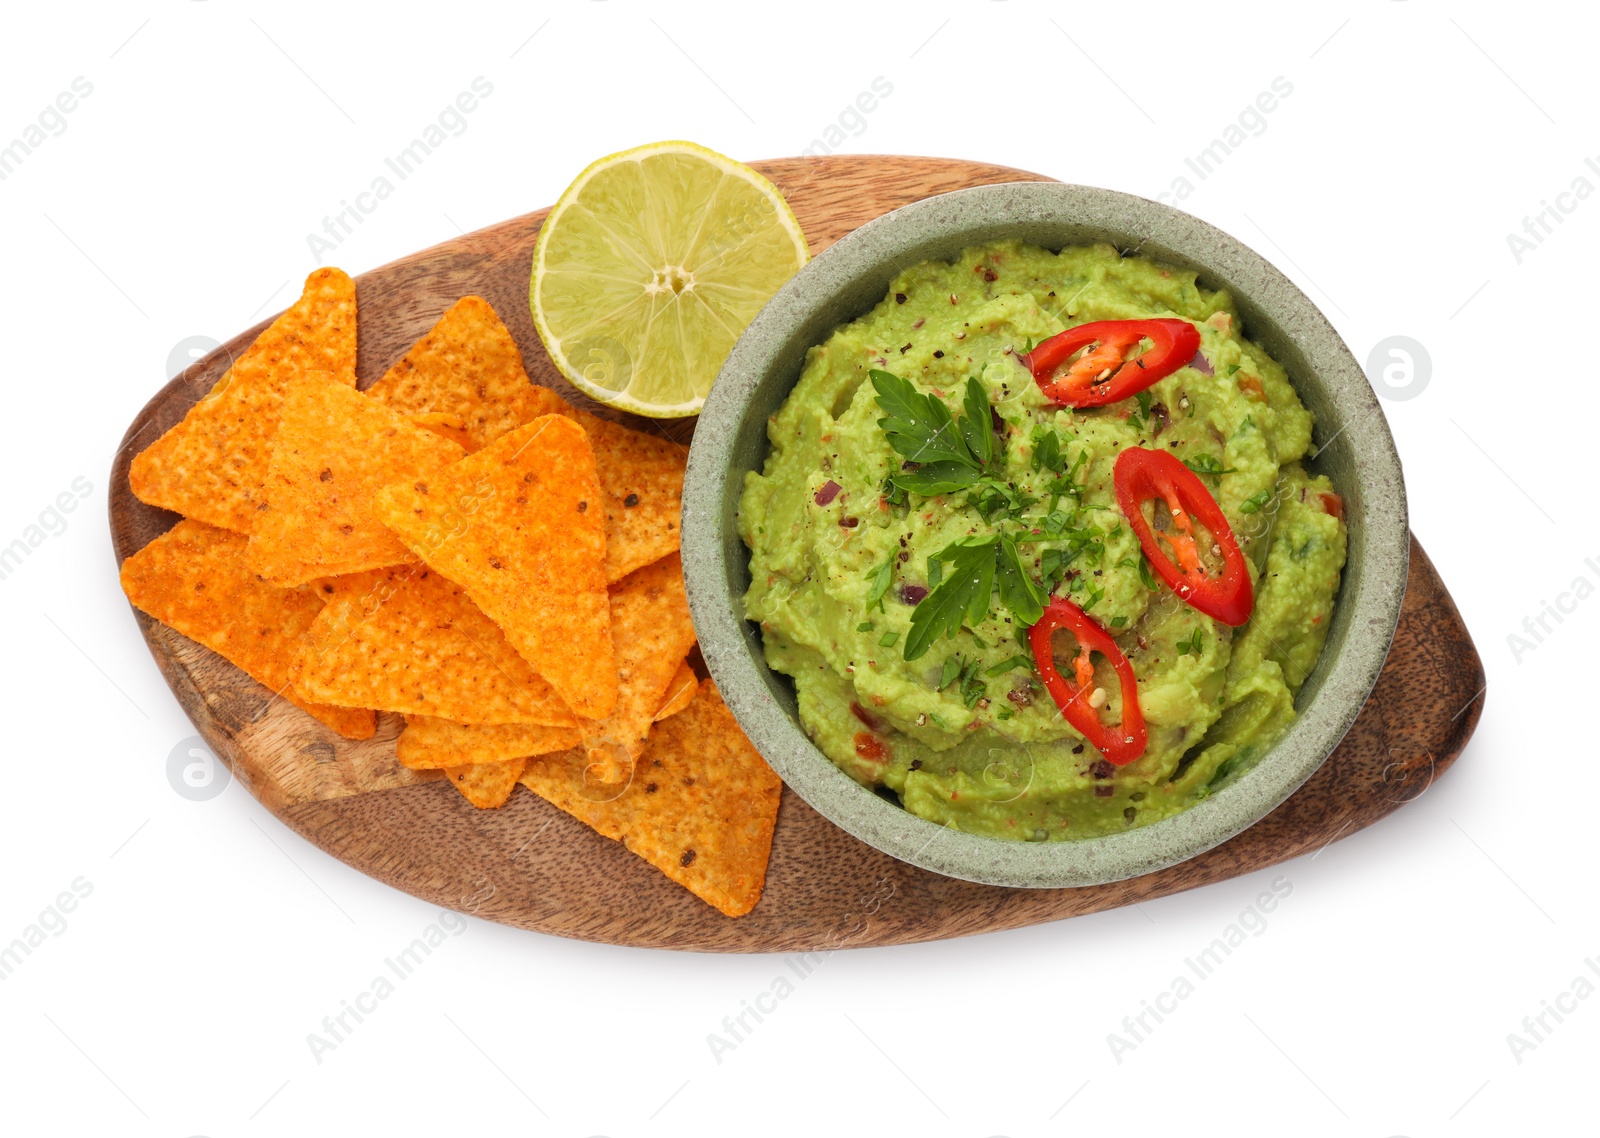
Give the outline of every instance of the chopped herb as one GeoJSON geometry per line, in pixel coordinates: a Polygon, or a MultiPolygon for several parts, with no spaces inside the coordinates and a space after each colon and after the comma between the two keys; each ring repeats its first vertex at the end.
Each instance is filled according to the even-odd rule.
{"type": "Polygon", "coordinates": [[[857,632],[868,632],[876,630],[873,621],[866,621],[858,625],[856,629],[857,632]]]}
{"type": "Polygon", "coordinates": [[[1196,627],[1188,639],[1177,641],[1175,646],[1182,654],[1199,656],[1203,648],[1203,637],[1200,629],[1196,627]]]}
{"type": "Polygon", "coordinates": [[[1155,590],[1157,586],[1157,582],[1147,558],[1141,554],[1139,561],[1139,570],[1141,581],[1147,589],[1155,590]]]}
{"type": "Polygon", "coordinates": [[[884,634],[878,641],[879,646],[886,647],[892,647],[897,641],[899,636],[899,632],[889,631],[884,634]]]}
{"type": "Polygon", "coordinates": [[[1019,654],[1011,657],[985,670],[982,674],[987,677],[994,678],[1016,669],[1032,670],[1035,662],[1031,656],[1019,654]]]}
{"type": "Polygon", "coordinates": [[[961,662],[959,656],[953,654],[944,661],[939,681],[936,689],[941,691],[957,678],[961,671],[961,662]]]}
{"type": "Polygon", "coordinates": [[[1267,488],[1246,499],[1239,507],[1241,514],[1252,514],[1258,512],[1270,502],[1274,495],[1274,488],[1267,488]]]}
{"type": "Polygon", "coordinates": [[[1198,455],[1191,459],[1185,460],[1185,465],[1192,471],[1203,476],[1217,476],[1235,472],[1235,468],[1224,468],[1215,456],[1206,453],[1198,455]]]}
{"type": "Polygon", "coordinates": [[[996,718],[1000,720],[1006,720],[1013,718],[1014,714],[1009,708],[1001,708],[996,714],[996,718]]]}
{"type": "Polygon", "coordinates": [[[1233,365],[1229,365],[1225,376],[1230,377],[1239,371],[1242,365],[1235,364],[1233,365]]]}
{"type": "Polygon", "coordinates": [[[1148,390],[1136,392],[1135,396],[1139,409],[1140,418],[1149,419],[1151,412],[1152,398],[1148,390]]]}
{"type": "Polygon", "coordinates": [[[1065,468],[1065,462],[1060,450],[1060,442],[1059,437],[1054,430],[1047,426],[1040,426],[1034,432],[1032,438],[1034,449],[1031,463],[1034,470],[1048,469],[1060,474],[1065,468]]]}
{"type": "Polygon", "coordinates": [[[868,574],[869,588],[866,605],[869,611],[876,608],[882,611],[883,599],[889,588],[892,581],[892,574],[895,558],[891,557],[888,561],[868,574]]]}
{"type": "Polygon", "coordinates": [[[1124,615],[1119,615],[1112,618],[1109,623],[1111,627],[1117,628],[1121,628],[1125,626],[1128,618],[1124,615]]]}

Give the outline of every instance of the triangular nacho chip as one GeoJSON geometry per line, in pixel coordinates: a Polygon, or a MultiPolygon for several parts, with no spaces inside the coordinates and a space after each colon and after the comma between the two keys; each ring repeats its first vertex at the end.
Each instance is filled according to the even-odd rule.
{"type": "Polygon", "coordinates": [[[332,372],[337,382],[354,387],[356,351],[356,292],[352,280],[339,269],[325,268],[312,273],[299,300],[262,333],[187,416],[132,460],[129,485],[140,500],[222,528],[248,533],[254,525],[285,384],[294,377],[309,371],[332,372]]]}
{"type": "Polygon", "coordinates": [[[691,666],[686,660],[680,663],[677,671],[669,684],[661,705],[654,718],[658,722],[682,711],[692,702],[698,690],[698,680],[691,666]]]}
{"type": "Polygon", "coordinates": [[[527,761],[524,757],[503,762],[459,766],[445,769],[445,774],[453,786],[477,809],[489,809],[501,807],[509,798],[527,761]]]}
{"type": "Polygon", "coordinates": [[[407,414],[440,413],[458,420],[472,441],[471,452],[480,449],[538,415],[526,406],[530,385],[517,345],[490,305],[480,297],[470,296],[463,298],[446,311],[435,326],[371,387],[366,393],[407,414]]]}
{"type": "Polygon", "coordinates": [[[314,587],[281,588],[264,581],[245,564],[245,536],[186,519],[124,561],[121,571],[121,584],[132,603],[147,614],[224,657],[260,683],[348,738],[365,739],[375,734],[373,711],[326,706],[306,700],[290,683],[299,641],[324,604],[314,587]]]}
{"type": "Polygon", "coordinates": [[[619,684],[618,707],[608,718],[584,722],[584,745],[598,781],[610,783],[624,781],[642,750],[651,725],[666,698],[668,688],[695,639],[679,557],[675,553],[634,572],[610,588],[610,620],[619,684]]]}
{"type": "Polygon", "coordinates": [[[528,723],[573,727],[578,720],[549,684],[510,646],[502,632],[467,596],[463,588],[419,564],[377,574],[368,590],[335,591],[303,640],[295,687],[309,698],[334,705],[363,707],[487,724],[528,723]]]}
{"type": "Polygon", "coordinates": [[[397,753],[402,765],[416,770],[448,768],[461,765],[489,763],[567,750],[577,745],[582,736],[577,729],[523,724],[479,725],[422,716],[409,716],[397,743],[397,753]]]}
{"type": "Polygon", "coordinates": [[[520,779],[522,784],[607,837],[612,838],[730,917],[750,912],[761,896],[782,787],[781,781],[745,737],[709,679],[688,708],[656,725],[625,789],[584,781],[585,756],[576,750],[530,760],[520,779]]]}
{"type": "Polygon", "coordinates": [[[424,483],[466,454],[463,448],[349,387],[333,382],[326,373],[307,373],[285,385],[278,428],[247,553],[250,564],[271,582],[291,586],[324,576],[342,575],[416,561],[416,557],[375,515],[372,504],[379,489],[403,479],[424,483]]]}
{"type": "Polygon", "coordinates": [[[589,436],[602,486],[606,489],[607,554],[607,578],[610,583],[679,549],[679,528],[686,449],[671,441],[637,431],[570,406],[550,389],[533,386],[529,400],[532,415],[562,414],[582,425],[589,436]]]}
{"type": "Polygon", "coordinates": [[[384,489],[377,498],[378,517],[430,566],[464,588],[538,674],[546,678],[576,714],[590,718],[606,717],[616,708],[618,683],[609,625],[609,605],[604,576],[605,537],[600,488],[589,443],[581,427],[558,415],[538,418],[442,472],[430,482],[405,481],[384,489]]]}
{"type": "Polygon", "coordinates": [[[425,412],[407,416],[414,424],[458,444],[466,454],[474,453],[480,449],[467,429],[465,422],[460,416],[441,412],[425,412]]]}

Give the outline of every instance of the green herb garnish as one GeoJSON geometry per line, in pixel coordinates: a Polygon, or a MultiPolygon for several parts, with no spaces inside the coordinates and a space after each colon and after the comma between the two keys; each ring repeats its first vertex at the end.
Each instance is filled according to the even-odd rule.
{"type": "Polygon", "coordinates": [[[1252,514],[1258,512],[1272,500],[1275,492],[1273,488],[1267,488],[1253,495],[1242,502],[1239,508],[1242,514],[1252,514]]]}
{"type": "Polygon", "coordinates": [[[968,538],[955,543],[929,560],[938,562],[951,561],[950,577],[943,580],[915,607],[902,657],[908,662],[920,658],[939,637],[953,638],[964,623],[977,624],[987,615],[995,580],[997,534],[980,538],[968,538]]]}
{"type": "Polygon", "coordinates": [[[881,612],[883,608],[883,599],[891,584],[895,560],[892,556],[888,561],[868,574],[869,588],[866,604],[869,611],[876,607],[881,612]]]}

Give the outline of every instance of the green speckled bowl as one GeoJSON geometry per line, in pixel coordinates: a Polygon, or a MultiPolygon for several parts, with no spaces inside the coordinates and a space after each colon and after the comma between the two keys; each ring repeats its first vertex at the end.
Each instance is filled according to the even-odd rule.
{"type": "Polygon", "coordinates": [[[1145,874],[1195,856],[1235,835],[1266,815],[1311,776],[1352,725],[1381,669],[1398,620],[1408,565],[1407,511],[1401,467],[1382,412],[1355,358],[1315,305],[1265,259],[1228,235],[1176,209],[1123,193],[1057,183],[1009,183],[963,190],[923,200],[868,223],[819,255],[776,294],[734,346],[702,411],[688,461],[682,522],[683,560],[694,621],[707,666],[745,732],[786,783],[815,809],[852,835],[902,860],[944,875],[996,885],[1037,888],[1093,885],[1145,874]],[[1184,813],[1126,833],[1074,841],[1023,843],[973,836],[920,819],[851,780],[814,747],[798,721],[792,684],[763,661],[758,629],[744,618],[740,600],[748,584],[748,552],[737,534],[735,515],[745,472],[762,467],[767,451],[765,423],[792,390],[807,349],[877,304],[898,272],[924,260],[953,257],[966,247],[1014,237],[1047,248],[1104,241],[1195,272],[1206,287],[1229,289],[1243,318],[1245,331],[1285,366],[1315,419],[1320,452],[1310,468],[1329,475],[1343,495],[1350,532],[1348,562],[1326,649],[1296,701],[1300,715],[1285,736],[1250,770],[1184,813]]]}

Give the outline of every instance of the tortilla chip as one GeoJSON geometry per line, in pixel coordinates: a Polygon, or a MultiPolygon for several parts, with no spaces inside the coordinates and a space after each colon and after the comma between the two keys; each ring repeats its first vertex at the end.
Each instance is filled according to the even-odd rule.
{"type": "Polygon", "coordinates": [[[669,684],[661,706],[653,719],[656,723],[685,709],[693,700],[698,690],[698,680],[692,668],[686,660],[679,664],[678,668],[669,684]]]}
{"type": "Polygon", "coordinates": [[[406,353],[390,370],[367,390],[367,394],[407,414],[444,413],[461,422],[472,443],[468,451],[478,450],[537,416],[525,403],[531,386],[514,339],[488,303],[477,296],[467,296],[448,309],[433,328],[406,353]]]}
{"type": "Polygon", "coordinates": [[[580,427],[559,415],[538,418],[442,472],[429,482],[407,480],[384,489],[377,497],[377,516],[430,566],[459,585],[504,632],[511,644],[580,717],[602,718],[616,709],[618,688],[604,575],[605,537],[600,488],[587,438],[580,427]]]}
{"type": "Polygon", "coordinates": [[[619,681],[618,707],[608,718],[584,723],[584,748],[600,782],[613,783],[625,780],[644,746],[650,727],[666,698],[667,690],[695,639],[684,583],[680,557],[675,553],[629,575],[610,589],[610,626],[619,681]]]}
{"type": "Polygon", "coordinates": [[[504,762],[469,765],[447,768],[445,772],[451,784],[477,809],[491,809],[503,806],[514,789],[527,761],[524,757],[504,762]]]}
{"type": "Polygon", "coordinates": [[[417,561],[415,556],[377,518],[372,503],[379,489],[403,479],[427,480],[466,455],[463,448],[411,422],[408,418],[321,373],[308,373],[285,384],[278,429],[247,554],[250,564],[267,579],[287,587],[325,576],[341,575],[417,561]]]}
{"type": "Polygon", "coordinates": [[[576,729],[522,724],[479,725],[423,716],[409,716],[397,743],[397,753],[401,763],[411,769],[438,769],[470,764],[483,764],[567,750],[579,744],[582,735],[576,729]]]}
{"type": "Polygon", "coordinates": [[[523,785],[628,849],[728,916],[745,915],[758,901],[762,892],[782,786],[781,781],[746,739],[711,681],[705,680],[691,706],[656,726],[626,788],[585,785],[583,753],[573,751],[531,760],[520,779],[523,785]]]}
{"type": "Polygon", "coordinates": [[[327,584],[328,602],[303,639],[295,686],[306,697],[334,705],[362,707],[486,724],[519,723],[572,726],[579,722],[550,685],[510,646],[501,630],[467,597],[464,589],[424,566],[408,566],[376,575],[366,590],[340,588],[343,577],[327,584]]]}
{"type": "Polygon", "coordinates": [[[607,580],[612,582],[679,549],[682,488],[687,451],[677,443],[631,429],[570,406],[553,391],[533,385],[529,399],[530,415],[561,414],[581,424],[590,438],[601,483],[606,490],[607,580]]]}
{"type": "Polygon", "coordinates": [[[323,268],[309,275],[301,298],[265,330],[186,417],[132,460],[129,485],[140,500],[222,528],[248,533],[254,525],[286,382],[308,371],[332,372],[338,383],[355,386],[356,336],[356,289],[350,278],[339,269],[323,268]]]}
{"type": "Polygon", "coordinates": [[[407,416],[414,424],[460,445],[465,453],[474,453],[479,449],[468,430],[465,421],[459,416],[441,412],[427,412],[407,416]]]}
{"type": "Polygon", "coordinates": [[[125,560],[121,569],[121,584],[132,603],[147,614],[221,655],[267,688],[305,710],[346,738],[365,739],[375,734],[373,711],[326,706],[308,701],[292,686],[293,666],[298,654],[298,641],[315,619],[324,602],[313,587],[283,588],[261,580],[245,563],[245,536],[186,519],[125,560]]]}

